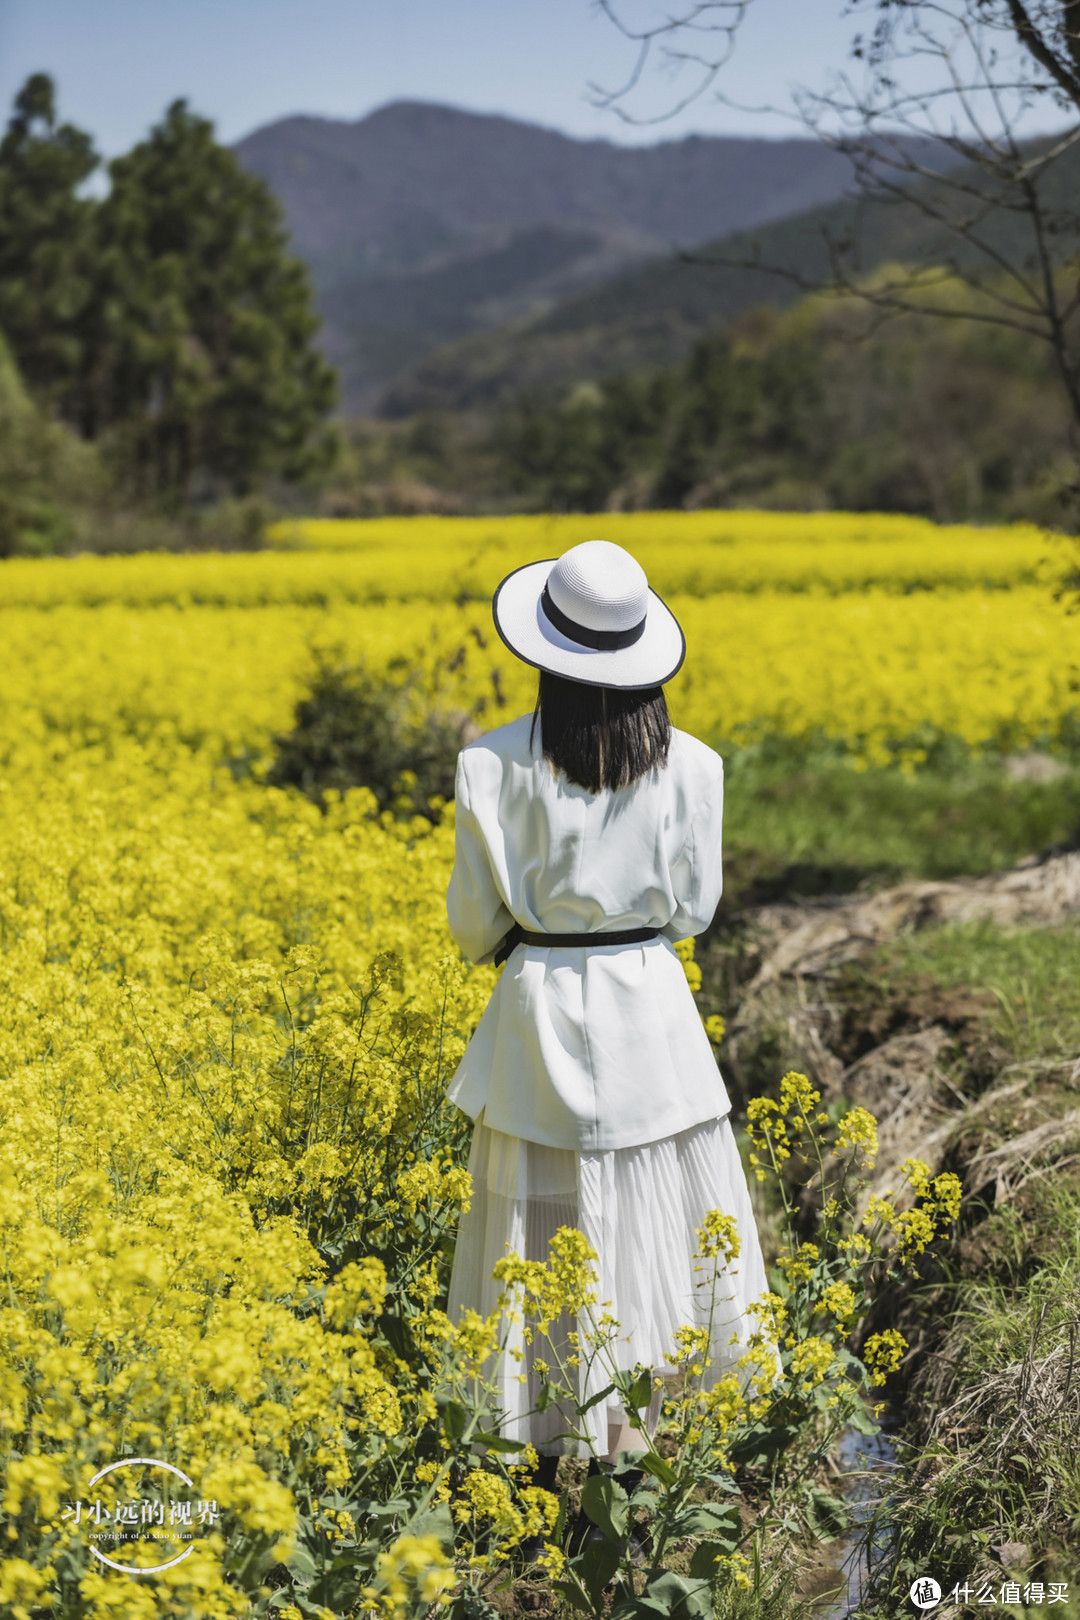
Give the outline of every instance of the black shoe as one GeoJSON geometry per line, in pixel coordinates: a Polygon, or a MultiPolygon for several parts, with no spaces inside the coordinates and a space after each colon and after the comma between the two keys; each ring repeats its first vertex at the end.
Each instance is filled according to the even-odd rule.
{"type": "MultiPolygon", "coordinates": [[[[567,1547],[567,1556],[574,1557],[596,1542],[606,1540],[603,1531],[582,1512],[573,1522],[567,1547]]],[[[644,1469],[624,1468],[617,1471],[612,1463],[592,1457],[586,1478],[605,1474],[612,1477],[630,1497],[644,1476],[644,1469]]],[[[651,1531],[645,1526],[633,1523],[629,1532],[619,1543],[621,1555],[628,1555],[636,1565],[646,1563],[651,1542],[651,1531]]]]}
{"type": "Polygon", "coordinates": [[[559,1454],[540,1454],[536,1468],[521,1476],[518,1483],[518,1489],[525,1487],[537,1487],[557,1495],[556,1478],[559,1463],[561,1459],[559,1454]]]}
{"type": "MultiPolygon", "coordinates": [[[[652,1544],[652,1533],[647,1525],[635,1523],[631,1526],[628,1536],[621,1538],[619,1546],[621,1556],[628,1556],[635,1565],[641,1566],[648,1563],[652,1544]]],[[[574,1558],[597,1542],[606,1540],[603,1531],[582,1515],[573,1522],[567,1544],[566,1553],[569,1558],[574,1558]]]]}
{"type": "Polygon", "coordinates": [[[546,1544],[544,1538],[538,1534],[530,1537],[518,1544],[514,1551],[518,1560],[524,1565],[529,1565],[535,1562],[541,1555],[545,1549],[546,1544]]]}
{"type": "Polygon", "coordinates": [[[637,1467],[626,1467],[619,1469],[612,1463],[591,1458],[587,1478],[603,1473],[615,1479],[630,1496],[644,1477],[645,1470],[637,1467]]]}

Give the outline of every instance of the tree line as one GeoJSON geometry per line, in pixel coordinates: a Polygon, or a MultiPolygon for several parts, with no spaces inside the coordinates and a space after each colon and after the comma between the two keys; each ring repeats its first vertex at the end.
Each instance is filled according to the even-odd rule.
{"type": "Polygon", "coordinates": [[[34,404],[49,422],[64,424],[79,440],[95,446],[112,474],[134,498],[170,506],[247,494],[269,479],[296,482],[330,466],[336,445],[326,419],[336,397],[336,374],[314,345],[318,326],[306,268],[291,255],[280,207],[268,188],[215,140],[213,126],[177,99],[144,141],[107,165],[108,186],[100,197],[87,184],[103,165],[88,135],[57,116],[55,86],[47,74],[33,74],[19,91],[0,148],[0,332],[34,404]]]}
{"type": "MultiPolygon", "coordinates": [[[[727,507],[908,512],[942,522],[986,523],[1022,520],[1073,530],[1080,528],[1076,432],[1049,347],[1030,333],[960,318],[971,294],[960,279],[933,288],[934,311],[883,314],[870,302],[816,293],[785,309],[760,304],[731,325],[700,338],[677,364],[635,367],[518,392],[489,414],[424,412],[412,419],[348,424],[346,449],[324,489],[323,509],[331,515],[366,515],[382,510],[533,510],[582,511],[727,507]],[[937,311],[946,299],[957,318],[944,321],[937,311]]],[[[899,267],[885,263],[877,274],[893,281],[899,267]]]]}

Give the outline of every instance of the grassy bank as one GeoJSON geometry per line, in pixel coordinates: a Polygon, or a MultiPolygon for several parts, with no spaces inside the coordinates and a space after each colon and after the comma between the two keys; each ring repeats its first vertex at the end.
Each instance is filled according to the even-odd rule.
{"type": "Polygon", "coordinates": [[[909,773],[895,767],[858,770],[834,753],[773,744],[772,748],[731,753],[726,759],[725,840],[725,895],[719,920],[733,909],[788,897],[850,892],[861,885],[878,886],[911,877],[942,879],[999,870],[1035,853],[1080,837],[1080,756],[1051,759],[1048,755],[980,755],[958,746],[938,765],[909,773]]]}
{"type": "MultiPolygon", "coordinates": [[[[1080,1613],[1080,1063],[1080,933],[1072,922],[1058,927],[1002,930],[982,923],[926,932],[897,942],[878,958],[881,981],[895,992],[904,980],[932,978],[947,993],[989,992],[994,1004],[984,1028],[999,1055],[997,1070],[973,1109],[960,1114],[944,1154],[945,1163],[966,1174],[971,1199],[961,1236],[942,1273],[905,1305],[905,1314],[940,1324],[907,1377],[903,1400],[909,1433],[901,1454],[903,1466],[887,1507],[895,1537],[888,1580],[866,1614],[878,1620],[894,1615],[917,1573],[932,1573],[947,1594],[978,1586],[969,1603],[974,1613],[988,1584],[1001,1612],[1019,1616],[1057,1591],[1054,1606],[1063,1617],[1080,1613]]],[[[955,1078],[971,1084],[961,1057],[955,1078]]]]}
{"type": "Polygon", "coordinates": [[[966,1192],[956,1242],[924,1268],[922,1283],[882,1306],[869,1326],[897,1325],[914,1348],[885,1391],[901,1420],[895,1476],[881,1475],[882,1500],[869,1528],[876,1540],[892,1542],[871,1597],[856,1611],[861,1620],[890,1620],[910,1610],[908,1591],[915,1577],[931,1575],[942,1588],[941,1614],[978,1614],[992,1600],[998,1613],[1019,1616],[1050,1602],[1063,1617],[1080,1613],[1080,1067],[1080,934],[1075,925],[1003,929],[983,921],[908,934],[841,971],[832,990],[844,1000],[847,1053],[889,1038],[897,1008],[940,1021],[956,1015],[945,1065],[949,1084],[969,1102],[959,1110],[934,1164],[960,1174],[966,1192]]]}

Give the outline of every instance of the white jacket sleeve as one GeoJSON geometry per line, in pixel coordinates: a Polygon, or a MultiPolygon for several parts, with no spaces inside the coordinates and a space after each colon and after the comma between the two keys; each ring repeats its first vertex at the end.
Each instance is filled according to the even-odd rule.
{"type": "Polygon", "coordinates": [[[695,809],[684,845],[671,869],[671,881],[677,904],[675,914],[660,932],[674,943],[700,933],[711,925],[722,891],[722,850],[723,770],[721,761],[719,773],[707,793],[695,809]]]}
{"type": "Polygon", "coordinates": [[[496,885],[482,831],[470,803],[463,751],[458,757],[455,788],[455,858],[446,901],[450,934],[468,960],[480,965],[491,962],[496,948],[514,921],[496,885]]]}

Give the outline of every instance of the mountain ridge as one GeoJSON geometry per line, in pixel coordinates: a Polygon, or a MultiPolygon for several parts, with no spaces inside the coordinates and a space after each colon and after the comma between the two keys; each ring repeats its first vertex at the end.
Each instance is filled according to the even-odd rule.
{"type": "Polygon", "coordinates": [[[246,167],[267,181],[281,202],[295,252],[308,264],[324,324],[323,347],[342,371],[346,409],[371,409],[395,379],[441,345],[536,315],[619,272],[841,196],[850,174],[848,161],[813,139],[691,135],[643,146],[620,146],[603,138],[582,139],[501,114],[477,113],[436,103],[394,100],[353,122],[298,113],[262,126],[233,148],[246,167]]]}

